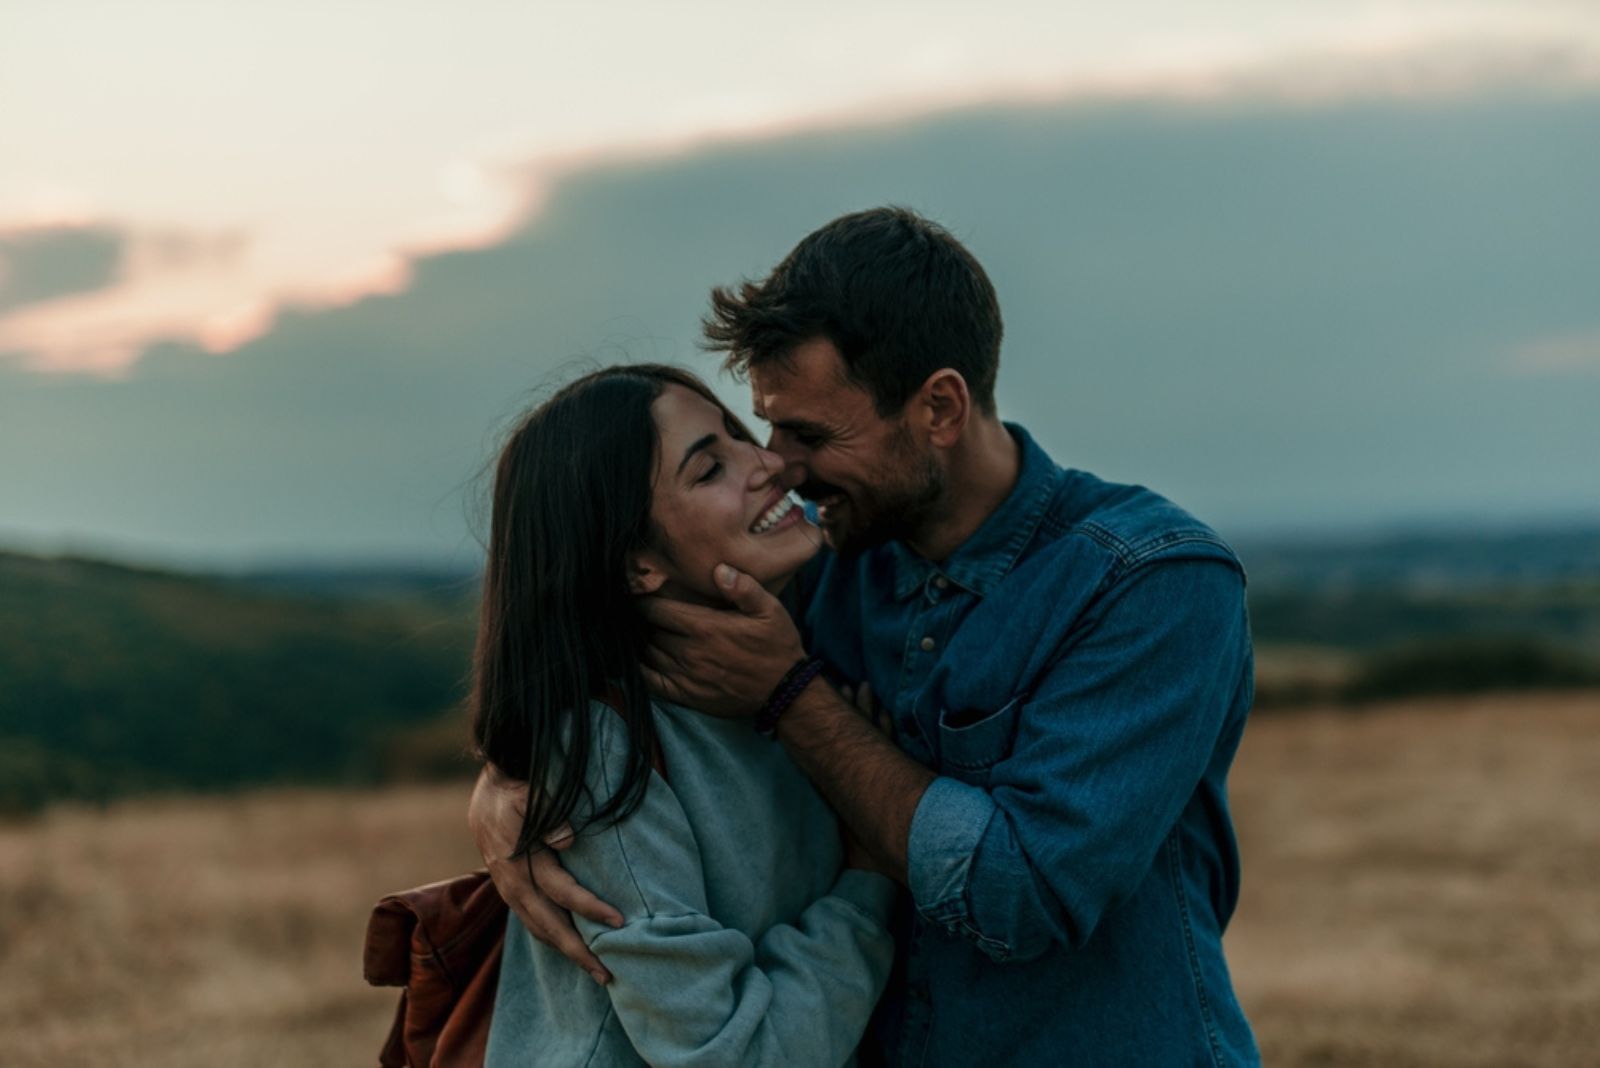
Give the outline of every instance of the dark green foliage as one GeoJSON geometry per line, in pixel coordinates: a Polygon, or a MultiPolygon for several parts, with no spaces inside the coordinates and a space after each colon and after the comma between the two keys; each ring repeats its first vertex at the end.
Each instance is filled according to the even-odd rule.
{"type": "Polygon", "coordinates": [[[291,781],[370,781],[384,776],[398,733],[440,720],[461,698],[471,636],[471,609],[463,602],[444,604],[418,599],[348,601],[277,595],[244,585],[74,559],[44,559],[0,552],[0,809],[24,810],[63,796],[99,800],[134,791],[232,788],[239,785],[291,781]]]}
{"type": "Polygon", "coordinates": [[[1534,638],[1488,638],[1421,641],[1404,644],[1366,657],[1345,695],[1352,700],[1408,695],[1574,687],[1600,684],[1600,667],[1569,651],[1534,638]]]}
{"type": "Polygon", "coordinates": [[[1426,694],[1561,688],[1600,685],[1600,586],[1592,581],[1468,588],[1302,587],[1251,590],[1250,605],[1259,665],[1271,667],[1258,673],[1258,705],[1296,705],[1332,701],[1356,702],[1426,694]],[[1319,649],[1346,663],[1343,670],[1330,671],[1317,667],[1319,649]],[[1294,670],[1297,655],[1309,666],[1294,670]]]}
{"type": "MultiPolygon", "coordinates": [[[[0,812],[31,811],[60,798],[103,801],[134,792],[226,789],[262,783],[355,782],[465,774],[473,768],[466,722],[456,709],[464,689],[476,604],[472,580],[444,573],[313,572],[201,578],[78,559],[47,559],[0,552],[0,812]]],[[[1277,705],[1437,693],[1600,685],[1600,588],[1591,577],[1551,582],[1451,586],[1251,583],[1252,624],[1263,664],[1273,649],[1330,650],[1349,664],[1346,671],[1307,670],[1261,681],[1259,704],[1277,705]]]]}
{"type": "Polygon", "coordinates": [[[1250,588],[1251,624],[1258,643],[1312,645],[1369,652],[1424,638],[1536,638],[1561,645],[1600,647],[1600,583],[1590,582],[1473,589],[1341,588],[1250,588]]]}
{"type": "Polygon", "coordinates": [[[1298,705],[1442,693],[1600,685],[1600,528],[1576,526],[1462,532],[1443,530],[1367,538],[1246,543],[1240,550],[1250,575],[1249,600],[1258,656],[1257,705],[1298,705]]]}

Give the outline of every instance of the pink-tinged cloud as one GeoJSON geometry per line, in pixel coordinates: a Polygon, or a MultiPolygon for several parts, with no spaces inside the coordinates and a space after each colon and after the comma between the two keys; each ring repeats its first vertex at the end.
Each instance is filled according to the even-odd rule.
{"type": "MultiPolygon", "coordinates": [[[[384,175],[381,188],[367,175],[371,203],[333,208],[328,201],[274,204],[275,223],[203,237],[145,229],[128,241],[116,276],[95,287],[60,291],[48,300],[0,305],[0,353],[20,353],[30,367],[45,371],[112,373],[128,368],[153,340],[183,338],[222,355],[267,332],[285,306],[334,307],[407,288],[413,260],[443,251],[483,247],[503,240],[537,213],[552,186],[594,166],[684,153],[719,142],[771,139],[822,129],[896,124],[953,108],[1130,100],[1222,107],[1241,102],[1318,107],[1351,100],[1413,100],[1510,88],[1565,92],[1600,91],[1600,29],[1587,37],[1560,36],[1534,20],[1508,16],[1494,34],[1486,23],[1467,36],[1441,36],[1438,25],[1403,18],[1371,20],[1305,55],[1243,39],[1195,40],[1128,55],[1112,66],[1055,71],[1040,67],[910,79],[901,93],[879,88],[847,107],[734,90],[717,99],[695,98],[692,114],[675,112],[684,101],[660,101],[648,135],[533,154],[522,168],[484,167],[453,152],[433,177],[440,200],[436,218],[394,192],[416,175],[384,175]],[[337,214],[319,223],[317,211],[337,214]]],[[[930,52],[928,69],[937,72],[954,60],[930,52]]]]}
{"type": "Polygon", "coordinates": [[[249,239],[241,232],[193,233],[172,228],[140,230],[113,223],[103,222],[0,234],[0,254],[15,272],[0,293],[0,352],[19,353],[29,368],[112,374],[128,369],[151,341],[162,338],[197,336],[195,309],[213,305],[236,284],[249,239]],[[5,299],[15,292],[25,299],[5,299]]]}

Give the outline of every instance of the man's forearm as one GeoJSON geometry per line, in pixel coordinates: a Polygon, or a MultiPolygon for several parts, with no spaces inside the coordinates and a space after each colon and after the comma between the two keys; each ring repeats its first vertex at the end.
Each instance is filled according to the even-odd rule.
{"type": "Polygon", "coordinates": [[[906,884],[910,829],[916,808],[934,773],[905,755],[820,678],[805,689],[778,722],[777,737],[833,808],[896,880],[906,884]]]}

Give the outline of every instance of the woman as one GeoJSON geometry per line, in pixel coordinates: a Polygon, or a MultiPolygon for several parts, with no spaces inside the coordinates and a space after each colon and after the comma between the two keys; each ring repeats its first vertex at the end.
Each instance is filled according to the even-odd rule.
{"type": "Polygon", "coordinates": [[[796,500],[779,486],[780,465],[689,372],[654,364],[601,369],[572,383],[525,418],[499,456],[474,682],[474,729],[482,754],[503,771],[534,785],[517,852],[534,849],[566,822],[579,831],[562,862],[583,885],[621,910],[625,923],[614,929],[575,917],[581,932],[615,979],[604,988],[510,919],[487,1059],[489,1066],[568,1064],[827,1065],[849,1063],[888,974],[893,946],[885,928],[894,886],[841,844],[836,819],[776,743],[754,734],[747,722],[718,719],[648,698],[638,665],[648,636],[636,603],[647,596],[714,602],[713,568],[726,561],[778,591],[816,551],[821,541],[796,500]]]}

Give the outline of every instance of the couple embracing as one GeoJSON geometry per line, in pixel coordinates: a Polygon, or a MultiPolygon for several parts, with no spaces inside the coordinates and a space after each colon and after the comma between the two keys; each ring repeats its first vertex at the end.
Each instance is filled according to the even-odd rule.
{"type": "Polygon", "coordinates": [[[1220,937],[1236,903],[1240,869],[1224,786],[1253,692],[1242,570],[1214,532],[1156,494],[1058,466],[1020,426],[1000,421],[994,398],[1002,330],[998,301],[982,266],[948,232],[909,211],[887,208],[843,216],[808,236],[761,282],[713,292],[706,339],[750,385],[755,412],[771,429],[765,445],[691,373],[658,365],[613,366],[576,380],[522,420],[499,457],[472,702],[476,741],[487,762],[468,815],[497,887],[511,907],[487,1057],[490,1066],[559,1064],[893,1065],[1240,1065],[1259,1061],[1224,962],[1220,937]]]}

